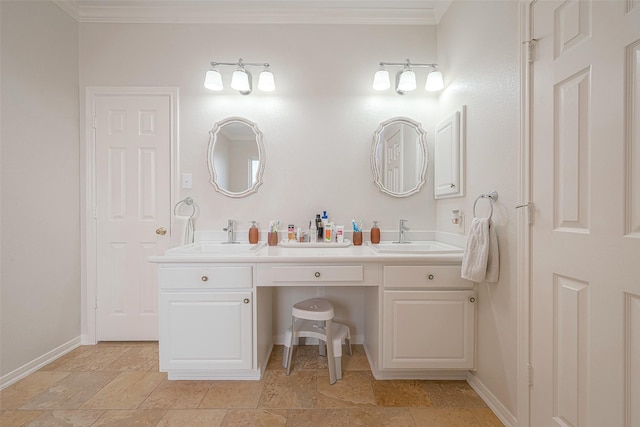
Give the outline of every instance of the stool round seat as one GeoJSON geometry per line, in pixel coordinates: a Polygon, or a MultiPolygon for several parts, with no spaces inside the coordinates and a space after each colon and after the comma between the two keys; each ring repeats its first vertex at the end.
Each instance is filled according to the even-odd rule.
{"type": "Polygon", "coordinates": [[[301,319],[320,321],[332,320],[334,316],[334,308],[330,302],[321,298],[311,298],[294,304],[292,308],[292,316],[301,319]]]}

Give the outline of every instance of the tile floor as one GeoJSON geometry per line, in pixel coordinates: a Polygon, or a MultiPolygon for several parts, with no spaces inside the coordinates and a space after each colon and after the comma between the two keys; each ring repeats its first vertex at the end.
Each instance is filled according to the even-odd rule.
{"type": "Polygon", "coordinates": [[[354,346],[353,356],[343,355],[343,379],[329,386],[326,359],[318,356],[316,346],[306,346],[298,348],[292,373],[288,378],[281,366],[283,346],[275,347],[262,381],[168,381],[165,373],[158,372],[158,343],[101,343],[94,346],[82,346],[0,392],[0,427],[29,426],[177,426],[181,427],[252,426],[471,426],[490,427],[503,425],[465,381],[375,380],[372,375],[362,346],[354,346]]]}

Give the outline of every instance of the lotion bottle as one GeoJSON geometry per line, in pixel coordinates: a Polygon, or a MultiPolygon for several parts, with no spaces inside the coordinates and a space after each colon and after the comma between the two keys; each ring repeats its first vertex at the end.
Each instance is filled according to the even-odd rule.
{"type": "Polygon", "coordinates": [[[373,227],[371,228],[370,235],[370,240],[372,244],[378,244],[380,241],[380,230],[377,224],[377,221],[373,221],[373,227]]]}
{"type": "Polygon", "coordinates": [[[249,229],[248,237],[249,241],[249,243],[254,244],[258,243],[259,237],[259,231],[257,226],[256,221],[251,221],[252,225],[249,229]]]}

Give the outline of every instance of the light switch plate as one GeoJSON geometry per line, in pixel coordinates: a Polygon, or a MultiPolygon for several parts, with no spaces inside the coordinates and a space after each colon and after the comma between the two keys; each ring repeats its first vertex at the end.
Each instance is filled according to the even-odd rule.
{"type": "Polygon", "coordinates": [[[189,174],[186,173],[182,174],[182,188],[185,189],[191,189],[192,187],[192,174],[189,174]]]}

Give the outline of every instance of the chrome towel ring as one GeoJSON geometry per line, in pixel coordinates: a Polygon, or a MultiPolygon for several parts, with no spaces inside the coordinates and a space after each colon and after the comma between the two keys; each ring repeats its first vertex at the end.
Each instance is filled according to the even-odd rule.
{"type": "Polygon", "coordinates": [[[192,210],[190,217],[191,218],[195,215],[196,209],[193,199],[194,198],[188,197],[178,202],[174,207],[174,215],[177,215],[177,210],[180,206],[184,204],[184,205],[191,206],[192,210]]]}
{"type": "Polygon", "coordinates": [[[498,192],[494,190],[488,193],[479,195],[476,199],[473,206],[473,214],[474,218],[477,217],[476,212],[476,206],[477,204],[480,199],[486,199],[489,201],[490,207],[490,211],[489,215],[486,219],[491,219],[493,214],[493,205],[496,200],[497,202],[498,196],[498,192]]]}

